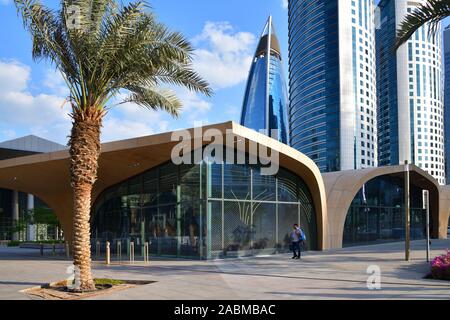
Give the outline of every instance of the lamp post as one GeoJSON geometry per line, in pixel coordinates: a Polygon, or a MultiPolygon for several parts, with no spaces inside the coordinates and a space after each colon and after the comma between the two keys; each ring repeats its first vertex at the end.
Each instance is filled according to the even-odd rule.
{"type": "Polygon", "coordinates": [[[410,187],[409,182],[410,178],[409,173],[409,167],[408,160],[405,160],[405,190],[404,194],[405,198],[404,200],[405,204],[405,261],[409,261],[410,259],[410,187]]]}
{"type": "Polygon", "coordinates": [[[429,205],[429,191],[427,190],[423,190],[423,207],[426,211],[426,261],[429,262],[430,260],[430,224],[429,205]]]}

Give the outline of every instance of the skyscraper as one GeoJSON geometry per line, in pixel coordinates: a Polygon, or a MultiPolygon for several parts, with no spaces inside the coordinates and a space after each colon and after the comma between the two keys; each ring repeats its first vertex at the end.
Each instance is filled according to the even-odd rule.
{"type": "Polygon", "coordinates": [[[439,31],[434,38],[428,37],[428,25],[419,29],[408,42],[395,53],[393,49],[397,29],[408,13],[413,11],[418,4],[427,1],[423,0],[414,2],[403,0],[381,0],[379,4],[380,22],[376,32],[377,60],[378,111],[379,135],[378,139],[379,147],[379,165],[395,165],[402,164],[406,160],[417,165],[435,177],[440,184],[445,184],[444,163],[444,113],[443,104],[441,48],[442,35],[439,31]]]}
{"type": "Polygon", "coordinates": [[[376,84],[374,8],[374,0],[319,0],[315,1],[305,0],[290,0],[289,5],[289,88],[290,92],[289,123],[291,146],[306,154],[315,161],[321,171],[333,171],[355,169],[377,166],[376,84]]]}
{"type": "Polygon", "coordinates": [[[240,124],[257,131],[263,130],[270,136],[270,130],[277,129],[278,140],[284,143],[288,144],[287,115],[287,102],[288,104],[286,79],[283,70],[280,46],[273,27],[272,17],[269,17],[262,34],[256,50],[249,74],[243,105],[240,124]]]}
{"type": "Polygon", "coordinates": [[[444,112],[445,118],[444,126],[445,134],[445,158],[446,174],[446,178],[447,184],[450,180],[450,25],[444,30],[444,53],[445,75],[444,94],[445,108],[444,112]]]}

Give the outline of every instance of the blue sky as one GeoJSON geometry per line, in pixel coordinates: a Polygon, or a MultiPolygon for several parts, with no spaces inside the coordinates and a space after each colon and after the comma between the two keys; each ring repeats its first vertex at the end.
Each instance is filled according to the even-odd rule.
{"type": "MultiPolygon", "coordinates": [[[[195,0],[190,1],[170,0],[154,0],[150,3],[160,21],[168,25],[171,29],[180,31],[193,42],[196,49],[195,66],[199,71],[213,86],[215,93],[211,98],[191,93],[183,89],[175,89],[184,104],[184,111],[179,119],[173,119],[164,113],[145,110],[133,105],[122,105],[114,108],[106,117],[102,135],[103,142],[151,134],[163,131],[194,126],[194,121],[203,121],[203,123],[216,123],[230,120],[239,121],[241,106],[251,59],[259,36],[269,14],[273,15],[276,28],[287,62],[287,10],[283,0],[195,0]]],[[[0,0],[0,141],[7,140],[29,134],[34,134],[61,143],[66,144],[71,124],[68,115],[68,105],[61,107],[67,94],[64,83],[58,73],[46,62],[33,62],[31,55],[31,42],[28,34],[23,29],[21,20],[17,16],[12,0],[0,0]]],[[[57,1],[42,1],[53,6],[57,1]]]]}
{"type": "MultiPolygon", "coordinates": [[[[116,107],[106,117],[102,134],[103,142],[151,134],[174,129],[193,127],[196,121],[207,123],[216,123],[230,120],[239,121],[241,106],[251,59],[259,36],[269,14],[273,15],[276,31],[281,44],[285,65],[285,72],[287,77],[287,0],[152,0],[151,4],[160,21],[168,25],[171,29],[183,32],[193,43],[196,48],[195,65],[198,70],[213,86],[215,93],[212,98],[190,93],[186,90],[180,89],[175,90],[184,104],[184,111],[179,119],[174,119],[161,112],[152,112],[129,104],[116,107]]],[[[35,63],[31,57],[31,42],[28,34],[23,29],[21,20],[17,16],[12,0],[0,0],[0,141],[7,140],[29,134],[33,134],[65,144],[71,127],[68,106],[62,107],[67,91],[64,83],[58,73],[46,62],[35,63]]],[[[60,1],[44,0],[44,3],[54,5],[60,1]]]]}

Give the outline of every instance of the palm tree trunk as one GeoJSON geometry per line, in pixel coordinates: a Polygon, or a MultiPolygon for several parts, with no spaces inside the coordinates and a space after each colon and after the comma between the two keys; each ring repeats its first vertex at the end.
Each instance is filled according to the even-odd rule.
{"type": "Polygon", "coordinates": [[[93,185],[97,179],[98,158],[100,153],[100,133],[102,113],[92,107],[92,112],[86,111],[83,115],[75,112],[72,115],[74,120],[70,140],[70,159],[71,183],[73,190],[73,254],[74,264],[77,269],[76,282],[79,286],[79,290],[84,291],[95,290],[95,287],[91,272],[90,224],[91,197],[91,193],[93,185]]]}

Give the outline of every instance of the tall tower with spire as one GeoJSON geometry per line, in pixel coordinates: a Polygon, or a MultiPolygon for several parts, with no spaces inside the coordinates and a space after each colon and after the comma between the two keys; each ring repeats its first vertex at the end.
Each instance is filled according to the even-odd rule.
{"type": "Polygon", "coordinates": [[[286,79],[284,75],[280,47],[278,39],[275,34],[272,18],[273,17],[269,16],[258,44],[251,66],[247,83],[241,116],[240,124],[257,131],[263,131],[267,135],[271,135],[271,130],[278,130],[275,138],[284,143],[288,144],[287,115],[287,105],[288,101],[286,79]]]}

